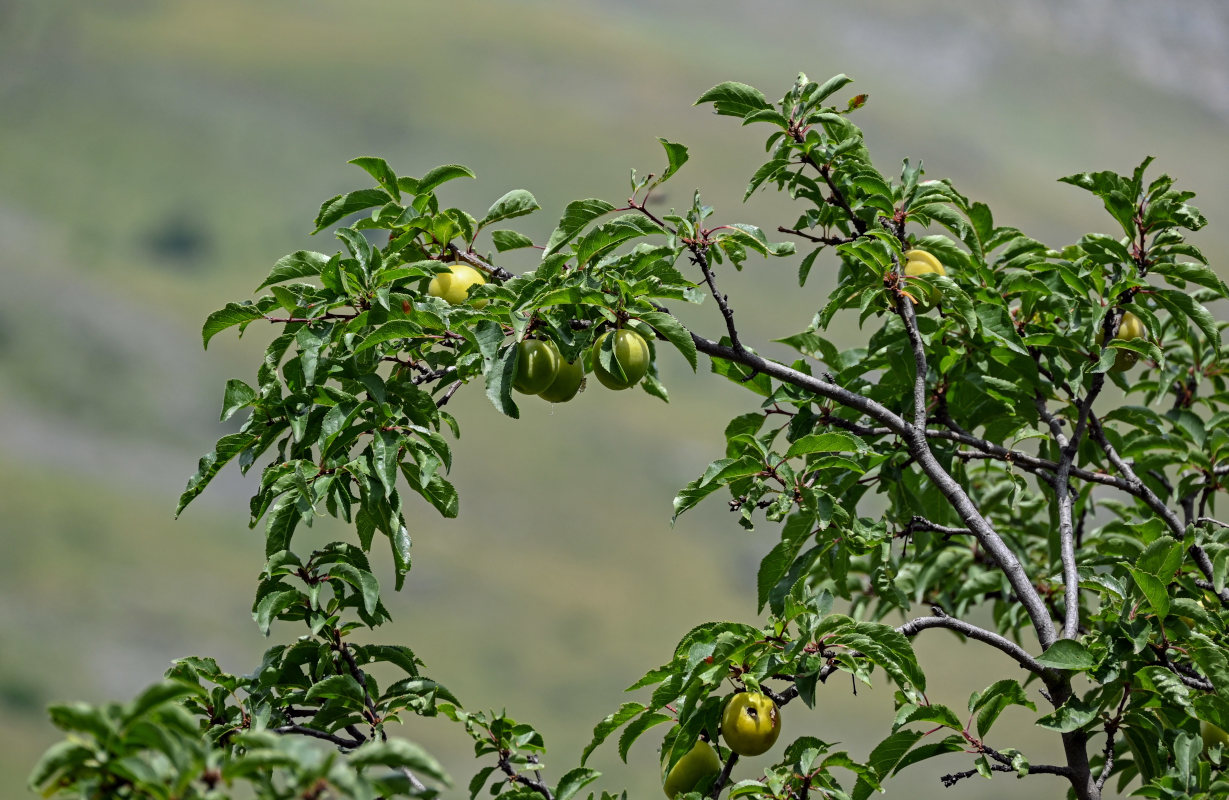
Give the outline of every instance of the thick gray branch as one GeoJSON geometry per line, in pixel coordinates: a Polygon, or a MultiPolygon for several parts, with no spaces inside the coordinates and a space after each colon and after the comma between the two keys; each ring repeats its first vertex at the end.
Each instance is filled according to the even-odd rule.
{"type": "Polygon", "coordinates": [[[934,616],[917,618],[897,627],[898,632],[910,637],[930,628],[943,628],[954,631],[969,638],[985,643],[1001,651],[1017,662],[1020,666],[1037,675],[1053,679],[1057,673],[1041,664],[1021,646],[994,632],[976,626],[964,621],[948,616],[936,607],[934,616]]]}
{"type": "Polygon", "coordinates": [[[769,360],[747,350],[737,350],[692,333],[692,338],[698,350],[710,356],[737,363],[855,410],[885,426],[908,442],[910,451],[925,474],[943,494],[983,547],[1000,567],[1029,615],[1043,648],[1048,647],[1056,638],[1054,627],[1044,603],[1016,555],[977,509],[962,487],[944,469],[927,446],[925,429],[916,428],[894,412],[873,400],[832,383],[769,360]]]}

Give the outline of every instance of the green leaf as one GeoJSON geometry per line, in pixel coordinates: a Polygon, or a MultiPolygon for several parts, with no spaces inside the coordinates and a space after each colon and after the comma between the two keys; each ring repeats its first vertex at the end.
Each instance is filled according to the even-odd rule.
{"type": "Polygon", "coordinates": [[[265,534],[266,540],[266,558],[280,551],[289,549],[289,545],[295,528],[301,517],[295,494],[287,494],[280,499],[269,514],[266,524],[265,534]]]}
{"type": "Polygon", "coordinates": [[[1158,617],[1163,618],[1169,614],[1170,602],[1166,582],[1156,576],[1125,563],[1120,562],[1130,573],[1135,583],[1144,595],[1158,617]]]}
{"type": "Polygon", "coordinates": [[[691,334],[673,315],[662,312],[642,312],[638,316],[662,335],[681,352],[694,372],[698,369],[697,350],[691,334]]]}
{"type": "Polygon", "coordinates": [[[91,735],[101,744],[106,745],[116,732],[111,722],[103,710],[81,702],[51,705],[47,710],[52,723],[57,727],[67,732],[79,732],[91,735]]]}
{"type": "Polygon", "coordinates": [[[575,246],[577,266],[582,266],[602,256],[626,242],[649,235],[665,233],[664,229],[645,217],[635,214],[625,214],[606,223],[591,231],[579,240],[575,246]]]}
{"type": "Polygon", "coordinates": [[[658,185],[665,182],[688,160],[688,148],[682,144],[671,142],[663,138],[658,138],[666,152],[668,160],[668,167],[657,180],[658,185]]]}
{"type": "Polygon", "coordinates": [[[364,645],[363,651],[369,661],[373,662],[380,661],[390,663],[400,668],[410,675],[415,677],[419,675],[418,667],[421,663],[410,648],[403,645],[364,645]]]}
{"type": "Polygon", "coordinates": [[[984,737],[989,733],[994,723],[1006,708],[1013,705],[1020,705],[1036,712],[1036,706],[1027,696],[1023,688],[1018,681],[1011,679],[1004,679],[996,682],[980,693],[975,693],[970,699],[969,708],[970,712],[976,714],[977,735],[984,737]]]}
{"type": "Polygon", "coordinates": [[[51,782],[63,773],[71,773],[73,769],[95,759],[94,749],[72,740],[64,740],[55,743],[43,753],[28,778],[28,788],[33,791],[39,790],[43,785],[51,782]]]}
{"type": "Polygon", "coordinates": [[[352,705],[360,707],[364,706],[364,690],[352,676],[347,674],[340,674],[327,677],[311,686],[303,699],[308,702],[321,699],[334,699],[347,701],[352,705]]]}
{"type": "Polygon", "coordinates": [[[694,104],[713,103],[717,114],[742,117],[757,111],[771,107],[763,94],[754,87],[738,82],[729,81],[717,85],[704,93],[694,104]]]}
{"type": "Polygon", "coordinates": [[[358,166],[374,178],[392,199],[397,200],[401,198],[395,174],[384,159],[377,157],[360,157],[350,160],[348,163],[358,166]]]}
{"type": "Polygon", "coordinates": [[[867,446],[860,438],[849,433],[841,432],[825,432],[805,436],[794,442],[787,451],[785,457],[788,459],[819,452],[854,452],[863,453],[867,451],[867,446]]]}
{"type": "Polygon", "coordinates": [[[534,196],[528,191],[521,189],[517,189],[508,192],[492,205],[483,219],[479,223],[480,227],[484,227],[492,223],[528,214],[540,208],[534,196]]]}
{"type": "Polygon", "coordinates": [[[908,752],[893,768],[891,774],[895,775],[909,766],[931,758],[946,754],[965,751],[967,743],[962,736],[953,734],[937,742],[933,742],[916,747],[908,752]]]}
{"type": "Polygon", "coordinates": [[[189,479],[185,490],[181,495],[175,513],[177,518],[186,506],[202,492],[224,465],[246,448],[259,442],[259,437],[251,433],[240,432],[222,437],[215,446],[214,450],[199,459],[197,472],[189,479]]]}
{"type": "Polygon", "coordinates": [[[824,619],[816,629],[815,636],[826,636],[826,644],[860,654],[874,664],[882,668],[901,686],[912,686],[924,693],[926,686],[926,678],[919,665],[908,638],[890,626],[879,623],[855,621],[844,615],[832,614],[824,619]]]}
{"type": "Polygon", "coordinates": [[[431,170],[415,183],[412,193],[420,196],[434,191],[434,189],[446,182],[462,177],[475,178],[475,174],[468,167],[453,164],[437,167],[431,170]]]}
{"type": "Polygon", "coordinates": [[[416,775],[421,775],[436,781],[447,787],[452,787],[452,781],[438,761],[418,745],[403,739],[389,739],[384,741],[371,741],[361,746],[350,754],[347,759],[352,766],[362,768],[374,766],[382,766],[394,769],[403,768],[408,769],[416,775]]]}
{"type": "Polygon", "coordinates": [[[810,102],[815,103],[821,102],[845,86],[854,81],[845,74],[839,74],[830,78],[826,81],[808,98],[810,102]]]}
{"type": "Polygon", "coordinates": [[[496,230],[490,234],[498,252],[503,252],[516,249],[526,248],[533,246],[533,241],[529,237],[512,230],[496,230]]]}
{"type": "Polygon", "coordinates": [[[672,717],[666,714],[654,712],[645,714],[639,717],[626,727],[619,739],[618,748],[619,755],[625,764],[627,761],[627,755],[633,743],[644,733],[653,727],[666,722],[673,721],[672,717]]]}
{"type": "Polygon", "coordinates": [[[153,710],[167,703],[174,702],[191,695],[204,695],[204,690],[198,685],[179,680],[164,680],[148,687],[124,709],[123,724],[128,725],[138,720],[153,710]]]}
{"type": "Polygon", "coordinates": [[[319,275],[331,258],[327,255],[312,251],[300,250],[282,257],[278,260],[265,280],[257,287],[257,291],[274,284],[293,279],[319,275]]]}
{"type": "Polygon", "coordinates": [[[1214,290],[1224,297],[1229,297],[1229,289],[1211,268],[1202,264],[1185,262],[1181,263],[1159,263],[1151,265],[1151,271],[1164,277],[1197,284],[1214,290]]]}
{"type": "Polygon", "coordinates": [[[454,486],[438,474],[432,475],[429,480],[424,483],[422,479],[421,468],[415,463],[404,461],[400,465],[402,472],[413,489],[431,503],[441,515],[447,518],[456,518],[459,512],[459,498],[454,486]]]}
{"type": "Polygon", "coordinates": [[[519,409],[511,397],[512,384],[515,378],[519,354],[519,348],[513,343],[502,348],[493,359],[487,360],[484,375],[486,396],[500,412],[514,419],[519,418],[519,409]]]}
{"type": "Polygon", "coordinates": [[[892,734],[880,742],[872,751],[868,760],[868,766],[874,778],[869,775],[860,775],[851,795],[854,800],[867,800],[873,792],[879,788],[878,781],[887,776],[896,766],[917,741],[923,736],[923,732],[905,729],[892,734]]]}
{"type": "Polygon", "coordinates": [[[603,200],[590,198],[571,202],[566,207],[562,217],[547,243],[543,255],[543,260],[557,252],[562,248],[593,220],[614,210],[614,206],[603,200]]]}
{"type": "Polygon", "coordinates": [[[329,576],[343,579],[360,591],[364,608],[367,614],[375,614],[380,600],[378,579],[370,572],[347,563],[337,563],[329,566],[329,576]]]}
{"type": "Polygon", "coordinates": [[[1091,723],[1097,719],[1097,708],[1095,704],[1088,704],[1076,697],[1072,697],[1052,713],[1038,719],[1035,724],[1041,727],[1063,733],[1077,730],[1091,723]]]}
{"type": "Polygon", "coordinates": [[[341,219],[359,211],[377,206],[383,206],[390,199],[388,193],[381,189],[363,189],[334,197],[322,204],[316,218],[313,234],[317,233],[341,219]]]}
{"type": "Polygon", "coordinates": [[[1081,671],[1092,669],[1096,664],[1096,660],[1084,645],[1074,640],[1068,639],[1060,639],[1053,644],[1036,659],[1044,666],[1062,670],[1081,671]]]}
{"type": "Polygon", "coordinates": [[[1138,670],[1135,674],[1135,682],[1142,688],[1154,691],[1163,698],[1167,707],[1188,711],[1192,708],[1191,693],[1180,677],[1167,669],[1158,665],[1151,665],[1138,670]]]}
{"type": "Polygon", "coordinates": [[[1180,290],[1156,288],[1152,290],[1152,296],[1160,303],[1165,306],[1176,316],[1182,315],[1187,317],[1197,326],[1212,345],[1219,357],[1221,346],[1220,334],[1216,321],[1209,311],[1188,294],[1180,290]]]}
{"type": "Polygon", "coordinates": [[[594,770],[582,767],[578,767],[565,774],[560,780],[555,790],[554,795],[555,800],[568,800],[584,787],[598,778],[602,774],[594,770]]]}
{"type": "MultiPolygon", "coordinates": [[[[766,181],[772,179],[784,170],[788,170],[792,165],[791,161],[784,157],[778,157],[765,163],[759,167],[750,180],[744,194],[744,202],[766,181]]],[[[809,257],[813,259],[817,250],[809,257]]]]}
{"type": "Polygon", "coordinates": [[[264,314],[258,307],[252,304],[227,303],[224,308],[209,314],[202,328],[202,335],[203,345],[206,350],[210,341],[217,333],[232,326],[247,323],[253,320],[263,318],[264,314]]]}
{"type": "MultiPolygon", "coordinates": [[[[722,375],[729,380],[756,394],[767,397],[772,393],[772,381],[769,376],[737,362],[727,360],[719,356],[711,356],[710,361],[711,373],[722,375]]],[[[729,337],[723,336],[718,344],[725,346],[730,346],[729,337]]]]}
{"type": "Polygon", "coordinates": [[[704,498],[736,479],[756,474],[764,468],[758,459],[747,457],[738,459],[722,459],[711,463],[703,476],[691,482],[678,493],[673,502],[675,520],[683,513],[696,505],[704,498]]]}
{"type": "Polygon", "coordinates": [[[1135,561],[1135,568],[1158,577],[1167,584],[1181,565],[1185,549],[1182,542],[1168,537],[1161,537],[1149,545],[1135,561]]]}
{"type": "Polygon", "coordinates": [[[953,710],[941,704],[919,705],[908,704],[899,708],[893,728],[917,722],[932,723],[961,732],[964,728],[962,723],[953,710]]]}
{"type": "Polygon", "coordinates": [[[423,327],[410,320],[393,320],[380,326],[373,331],[356,346],[353,351],[356,355],[369,349],[379,344],[399,339],[410,339],[423,334],[423,327]]]}
{"type": "Polygon", "coordinates": [[[592,752],[606,740],[612,732],[625,724],[630,720],[646,710],[645,706],[636,702],[628,702],[621,705],[619,709],[606,717],[595,726],[591,740],[582,753],[581,765],[585,764],[592,752]]]}
{"type": "Polygon", "coordinates": [[[800,549],[812,531],[814,520],[812,515],[796,513],[788,517],[782,531],[782,539],[761,561],[757,574],[757,614],[768,602],[772,591],[789,571],[800,549]]]}
{"type": "Polygon", "coordinates": [[[223,406],[220,417],[220,421],[226,421],[239,410],[253,404],[257,398],[256,392],[243,381],[236,379],[229,379],[226,385],[223,406]]]}
{"type": "Polygon", "coordinates": [[[288,589],[282,591],[272,592],[264,596],[257,605],[253,613],[253,617],[260,630],[265,636],[269,635],[272,622],[283,612],[299,604],[303,599],[303,595],[298,590],[288,589]]]}

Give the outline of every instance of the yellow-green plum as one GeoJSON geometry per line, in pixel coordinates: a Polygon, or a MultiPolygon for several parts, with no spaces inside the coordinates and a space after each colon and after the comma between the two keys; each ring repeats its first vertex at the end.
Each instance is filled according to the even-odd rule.
{"type": "MultiPolygon", "coordinates": [[[[905,253],[906,262],[903,272],[905,276],[912,277],[930,274],[946,276],[946,270],[940,261],[931,254],[923,250],[913,249],[905,253]]],[[[941,292],[938,288],[923,281],[908,281],[909,292],[918,299],[918,304],[923,310],[928,309],[938,304],[941,299],[941,292]]]]}
{"type": "Polygon", "coordinates": [[[536,395],[549,387],[555,379],[559,371],[562,358],[554,341],[546,340],[527,339],[518,344],[519,351],[516,375],[513,381],[513,388],[522,393],[536,395]]]}
{"type": "MultiPolygon", "coordinates": [[[[470,289],[486,282],[481,272],[467,264],[456,262],[450,266],[450,271],[436,274],[431,280],[428,287],[428,294],[443,299],[452,305],[458,305],[467,302],[470,289]]],[[[482,308],[487,304],[488,300],[478,300],[474,302],[474,308],[482,308]]]]}
{"type": "Polygon", "coordinates": [[[781,716],[778,708],[771,698],[756,692],[739,692],[728,699],[724,707],[721,720],[721,735],[730,749],[743,756],[756,756],[768,751],[776,743],[781,731],[781,716]]]}
{"type": "Polygon", "coordinates": [[[611,336],[610,330],[598,337],[592,348],[593,373],[601,384],[610,389],[619,390],[630,388],[640,381],[648,371],[650,359],[650,353],[647,342],[640,334],[628,329],[613,330],[613,354],[624,373],[624,377],[618,376],[603,367],[600,362],[600,351],[604,341],[611,336]]]}
{"type": "Polygon", "coordinates": [[[701,740],[685,755],[679,759],[663,780],[663,788],[666,795],[671,800],[681,793],[693,791],[705,781],[716,777],[721,773],[722,765],[713,747],[707,742],[701,740]]]}
{"type": "MultiPolygon", "coordinates": [[[[1128,311],[1123,313],[1115,339],[1124,341],[1136,339],[1146,338],[1147,331],[1141,320],[1135,315],[1128,311]]],[[[1114,364],[1110,368],[1110,372],[1123,372],[1128,370],[1138,362],[1139,354],[1133,351],[1118,349],[1116,353],[1114,364]]],[[[1102,331],[1097,338],[1098,346],[1104,342],[1104,335],[1102,331]]]]}
{"type": "Polygon", "coordinates": [[[554,379],[550,385],[539,393],[540,398],[552,403],[562,403],[573,399],[580,390],[584,379],[583,358],[577,357],[576,361],[569,363],[561,359],[558,371],[554,379]]]}
{"type": "Polygon", "coordinates": [[[1229,747],[1229,732],[1207,721],[1202,721],[1200,728],[1201,737],[1203,741],[1205,751],[1218,743],[1224,749],[1229,747]]]}

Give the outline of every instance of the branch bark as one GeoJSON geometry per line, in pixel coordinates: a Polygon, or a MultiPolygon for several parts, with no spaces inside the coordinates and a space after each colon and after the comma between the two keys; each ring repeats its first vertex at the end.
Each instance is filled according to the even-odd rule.
{"type": "Polygon", "coordinates": [[[1017,556],[977,510],[965,491],[941,466],[928,447],[924,429],[916,428],[899,415],[875,401],[832,383],[766,359],[745,349],[737,350],[693,333],[692,339],[698,350],[710,356],[737,363],[850,408],[881,424],[910,443],[910,451],[923,471],[948,500],[982,546],[1002,569],[1029,616],[1043,648],[1048,647],[1056,638],[1054,627],[1044,603],[1017,556]]]}
{"type": "Polygon", "coordinates": [[[916,618],[898,627],[897,631],[911,638],[924,630],[932,628],[944,628],[989,645],[1001,651],[1017,662],[1020,666],[1037,675],[1051,680],[1057,677],[1057,673],[1041,664],[1021,646],[996,633],[949,616],[937,607],[933,607],[933,616],[916,618]]]}

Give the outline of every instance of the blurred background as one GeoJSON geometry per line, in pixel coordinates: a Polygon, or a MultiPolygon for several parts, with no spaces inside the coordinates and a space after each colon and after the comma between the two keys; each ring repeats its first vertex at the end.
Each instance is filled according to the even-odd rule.
{"type": "MultiPolygon", "coordinates": [[[[0,0],[0,797],[23,797],[26,773],[56,734],[44,717],[49,701],[127,699],[180,655],[212,654],[231,672],[249,672],[268,643],[248,617],[262,540],[245,526],[249,480],[230,468],[178,522],[170,512],[197,459],[223,431],[216,421],[226,377],[251,380],[270,331],[253,325],[241,341],[228,332],[202,353],[198,329],[207,312],[248,296],[280,255],[299,248],[335,251],[330,235],[307,236],[320,201],[368,182],[347,159],[380,154],[402,175],[419,175],[440,163],[467,163],[480,179],[448,184],[441,197],[479,214],[508,189],[529,188],[544,209],[515,226],[542,242],[571,198],[625,199],[629,168],[655,172],[665,164],[656,136],[690,145],[691,160],[668,187],[666,203],[685,205],[698,185],[720,220],[792,225],[795,212],[769,194],[740,202],[767,133],[690,105],[710,85],[734,78],[779,98],[800,70],[819,80],[846,71],[871,101],[855,118],[885,174],[908,156],[994,208],[997,219],[1061,246],[1088,230],[1112,231],[1096,200],[1054,179],[1084,169],[1128,171],[1146,154],[1192,191],[1212,225],[1194,238],[1219,268],[1229,242],[1229,12],[1220,0],[1017,0],[1006,2],[642,0],[450,0],[210,0],[0,0]]],[[[723,423],[753,406],[751,396],[666,354],[661,367],[674,401],[668,406],[641,392],[590,391],[563,407],[525,401],[519,423],[497,415],[475,385],[452,403],[463,427],[453,477],[461,492],[461,518],[445,522],[424,504],[411,508],[416,565],[404,592],[385,598],[396,621],[377,634],[412,647],[472,709],[501,708],[545,732],[554,779],[575,764],[594,724],[626,698],[622,688],[668,658],[677,639],[696,622],[722,618],[755,621],[754,572],[776,531],[742,532],[719,499],[669,526],[673,493],[722,453],[723,423]]],[[[806,290],[797,291],[794,260],[758,262],[722,278],[749,341],[760,343],[804,329],[831,284],[831,261],[820,261],[806,290]]],[[[814,712],[790,706],[786,734],[809,731],[864,758],[891,717],[891,695],[832,680],[814,712]]],[[[962,709],[970,692],[1016,671],[1005,659],[934,631],[918,641],[935,700],[962,709]]],[[[972,767],[970,757],[954,756],[910,769],[888,792],[914,798],[1059,796],[1061,784],[1048,778],[977,780],[943,791],[936,776],[972,767]]],[[[604,787],[657,797],[656,731],[634,747],[625,767],[609,745],[598,752],[604,787]]],[[[404,732],[444,758],[462,788],[476,769],[462,731],[430,719],[404,732]]],[[[1016,714],[989,743],[1022,750],[1036,763],[1055,757],[1051,739],[1016,714]]],[[[712,306],[688,318],[710,336],[720,328],[712,306]]]]}

